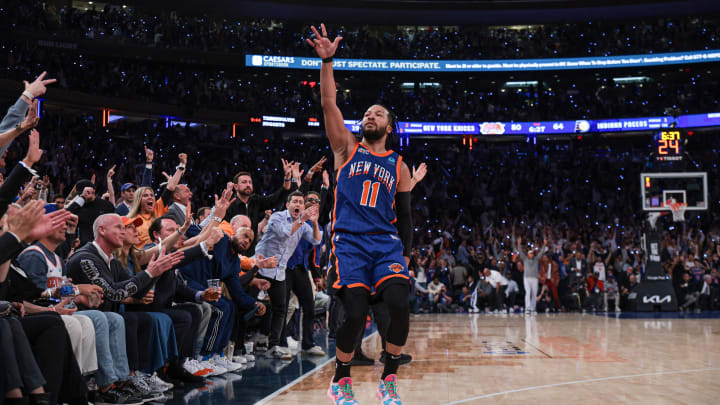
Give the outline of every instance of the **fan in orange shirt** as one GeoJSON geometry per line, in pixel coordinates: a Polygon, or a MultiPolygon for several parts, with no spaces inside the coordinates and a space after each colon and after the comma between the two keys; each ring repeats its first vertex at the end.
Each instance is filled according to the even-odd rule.
{"type": "MultiPolygon", "coordinates": [[[[139,242],[135,247],[141,249],[151,242],[148,231],[149,227],[155,219],[163,216],[168,212],[169,206],[173,201],[172,194],[179,182],[187,162],[187,155],[181,152],[178,156],[181,163],[173,176],[169,178],[166,188],[161,197],[156,200],[152,188],[148,187],[141,187],[136,190],[134,197],[132,206],[127,216],[132,219],[137,217],[143,220],[142,224],[136,227],[138,234],[139,242]]],[[[146,148],[146,159],[152,159],[152,151],[146,148]]]]}

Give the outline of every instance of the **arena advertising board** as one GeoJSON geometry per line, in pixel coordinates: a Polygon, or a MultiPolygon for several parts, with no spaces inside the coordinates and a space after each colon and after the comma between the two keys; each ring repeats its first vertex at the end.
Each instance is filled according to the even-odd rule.
{"type": "MultiPolygon", "coordinates": [[[[670,129],[675,122],[675,128],[697,128],[713,126],[720,126],[720,113],[707,113],[705,114],[682,115],[677,117],[668,116],[587,120],[545,121],[527,122],[501,122],[497,121],[477,122],[416,122],[400,121],[398,131],[401,136],[426,135],[485,135],[490,136],[513,135],[533,136],[548,135],[619,132],[648,131],[670,129]]],[[[250,117],[250,124],[267,127],[307,129],[320,128],[322,117],[288,117],[273,115],[258,115],[250,117]]],[[[347,120],[343,122],[350,132],[356,133],[360,132],[360,120],[347,120]]]]}
{"type": "MultiPolygon", "coordinates": [[[[486,135],[490,136],[507,135],[529,135],[578,134],[596,132],[623,132],[653,130],[668,128],[676,120],[672,117],[645,117],[643,118],[634,118],[591,120],[519,122],[399,122],[398,132],[401,136],[424,135],[486,135]]],[[[250,123],[268,127],[286,128],[319,127],[321,120],[317,117],[310,117],[305,119],[267,115],[250,117],[250,123]]],[[[356,133],[360,131],[360,121],[352,120],[345,120],[345,125],[351,132],[356,133]]]]}
{"type": "Polygon", "coordinates": [[[399,122],[399,133],[410,135],[414,134],[433,135],[528,135],[559,134],[579,134],[591,132],[617,132],[651,130],[669,127],[674,120],[672,117],[649,117],[645,118],[590,120],[556,121],[524,122],[491,122],[465,123],[411,122],[399,122]]]}
{"type": "MultiPolygon", "coordinates": [[[[334,58],[333,63],[334,70],[365,71],[414,72],[500,72],[523,71],[560,70],[618,68],[656,66],[698,63],[712,63],[720,61],[720,50],[697,50],[699,51],[596,57],[486,60],[405,60],[383,59],[352,59],[334,58]]],[[[257,55],[247,54],[245,62],[247,67],[266,68],[309,69],[320,69],[321,58],[272,55],[257,55]]]]}
{"type": "Polygon", "coordinates": [[[683,115],[678,117],[677,122],[677,126],[680,128],[696,128],[712,126],[720,126],[720,113],[707,113],[705,114],[701,114],[683,115]]]}

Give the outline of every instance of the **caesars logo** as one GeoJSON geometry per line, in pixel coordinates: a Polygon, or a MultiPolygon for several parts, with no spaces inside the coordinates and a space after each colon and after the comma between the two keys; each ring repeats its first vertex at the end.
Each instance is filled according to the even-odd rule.
{"type": "Polygon", "coordinates": [[[404,266],[402,264],[398,263],[394,263],[389,266],[389,268],[392,272],[396,273],[400,273],[404,270],[404,266]]]}

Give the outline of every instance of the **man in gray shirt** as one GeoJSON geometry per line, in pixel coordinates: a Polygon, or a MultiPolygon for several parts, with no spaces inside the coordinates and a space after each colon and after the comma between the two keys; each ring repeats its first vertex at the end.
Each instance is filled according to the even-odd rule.
{"type": "Polygon", "coordinates": [[[531,313],[535,312],[538,289],[539,263],[541,257],[548,249],[547,244],[547,240],[544,240],[542,248],[539,253],[536,253],[535,248],[531,247],[526,254],[522,246],[521,248],[522,238],[518,237],[514,249],[519,255],[523,262],[523,277],[525,293],[525,313],[531,313]]]}
{"type": "Polygon", "coordinates": [[[300,239],[303,238],[313,245],[319,245],[322,239],[322,232],[319,228],[318,221],[319,212],[317,204],[305,209],[303,193],[294,192],[288,196],[285,210],[274,213],[270,218],[264,234],[255,249],[256,256],[270,257],[274,256],[278,257],[278,266],[275,268],[259,270],[259,277],[270,281],[271,285],[267,292],[272,303],[271,322],[268,356],[283,359],[291,359],[291,353],[281,346],[280,337],[285,320],[286,308],[286,293],[285,272],[288,261],[294,252],[300,239]],[[312,225],[308,224],[308,219],[312,225]]]}

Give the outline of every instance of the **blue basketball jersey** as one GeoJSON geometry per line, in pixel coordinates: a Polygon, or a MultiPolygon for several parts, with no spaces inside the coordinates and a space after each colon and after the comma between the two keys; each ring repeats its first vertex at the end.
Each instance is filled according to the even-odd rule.
{"type": "Polygon", "coordinates": [[[397,229],[393,225],[396,221],[396,216],[393,209],[402,156],[391,150],[382,155],[375,154],[359,142],[348,159],[338,170],[336,179],[335,200],[332,231],[348,232],[364,234],[377,233],[396,233],[397,229]]]}

